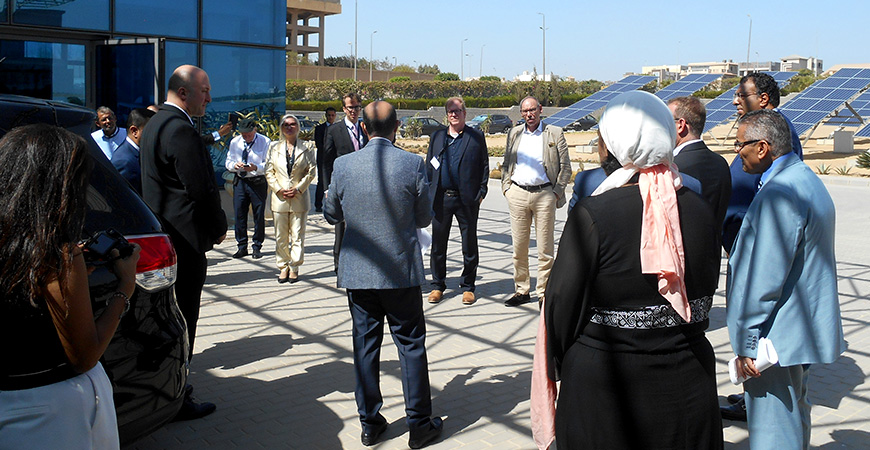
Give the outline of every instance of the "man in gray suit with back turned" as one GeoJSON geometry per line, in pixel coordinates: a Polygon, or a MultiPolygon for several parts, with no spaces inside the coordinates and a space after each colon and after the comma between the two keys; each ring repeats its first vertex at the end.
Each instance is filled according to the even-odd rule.
{"type": "Polygon", "coordinates": [[[355,395],[362,428],[361,443],[367,446],[374,445],[389,423],[378,411],[384,402],[379,387],[379,357],[386,315],[401,362],[407,426],[410,430],[409,447],[421,448],[437,438],[442,428],[441,417],[431,418],[431,399],[425,343],[425,323],[423,315],[421,285],[424,281],[422,255],[415,230],[430,225],[432,208],[423,159],[392,146],[399,125],[395,109],[388,102],[376,101],[365,107],[363,127],[371,139],[363,149],[336,159],[324,205],[324,216],[332,225],[344,221],[346,226],[338,261],[338,287],[346,288],[353,325],[353,342],[356,383],[355,395]]]}

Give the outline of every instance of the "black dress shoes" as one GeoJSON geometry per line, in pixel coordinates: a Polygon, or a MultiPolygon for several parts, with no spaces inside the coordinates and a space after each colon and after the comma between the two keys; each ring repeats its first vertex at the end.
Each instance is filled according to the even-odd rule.
{"type": "Polygon", "coordinates": [[[247,248],[240,248],[233,254],[233,258],[241,258],[248,255],[249,254],[247,248]]]}
{"type": "Polygon", "coordinates": [[[521,305],[530,302],[531,298],[529,294],[521,294],[517,293],[512,297],[503,303],[508,307],[513,307],[521,305]]]}
{"type": "Polygon", "coordinates": [[[186,395],[181,408],[173,420],[173,422],[191,420],[202,418],[212,413],[216,410],[216,405],[209,402],[196,402],[186,389],[186,395]]]}
{"type": "Polygon", "coordinates": [[[263,256],[260,250],[261,249],[254,249],[253,251],[252,258],[255,259],[259,259],[263,256]]]}
{"type": "Polygon", "coordinates": [[[368,432],[366,432],[364,427],[361,433],[361,441],[362,445],[367,446],[371,446],[376,444],[381,435],[386,431],[388,427],[388,423],[386,422],[382,424],[375,427],[368,432]]]}
{"type": "Polygon", "coordinates": [[[411,449],[417,449],[422,448],[436,439],[440,434],[443,428],[443,420],[439,417],[432,418],[429,426],[421,429],[413,430],[410,431],[410,436],[408,444],[411,449]]]}
{"type": "Polygon", "coordinates": [[[735,404],[725,407],[720,407],[720,412],[722,419],[726,420],[746,422],[747,420],[747,415],[746,410],[745,401],[746,400],[742,399],[735,404]]]}

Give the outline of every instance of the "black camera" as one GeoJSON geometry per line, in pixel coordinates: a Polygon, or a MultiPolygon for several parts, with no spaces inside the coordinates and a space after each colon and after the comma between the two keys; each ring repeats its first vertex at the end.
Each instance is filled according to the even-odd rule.
{"type": "Polygon", "coordinates": [[[86,262],[95,263],[104,263],[113,260],[111,253],[113,249],[118,250],[118,258],[125,258],[131,255],[134,249],[133,245],[129,243],[123,235],[113,228],[108,228],[95,234],[82,242],[83,246],[83,254],[86,262]]]}

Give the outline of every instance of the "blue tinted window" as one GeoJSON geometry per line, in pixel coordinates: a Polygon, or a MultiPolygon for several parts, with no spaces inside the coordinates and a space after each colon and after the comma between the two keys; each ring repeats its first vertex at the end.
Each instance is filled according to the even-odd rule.
{"type": "Polygon", "coordinates": [[[248,0],[241,2],[222,0],[203,0],[203,39],[240,42],[268,45],[285,46],[286,28],[286,0],[248,0]]]}
{"type": "MultiPolygon", "coordinates": [[[[197,56],[197,45],[192,43],[188,43],[169,41],[165,41],[165,65],[164,84],[163,88],[165,93],[169,79],[175,68],[186,64],[197,65],[198,61],[197,56]]],[[[160,99],[161,102],[166,99],[160,99]]]]}
{"type": "Polygon", "coordinates": [[[133,33],[151,35],[196,38],[197,22],[197,0],[115,0],[115,31],[122,33],[133,33]]]}
{"type": "MultiPolygon", "coordinates": [[[[212,102],[208,107],[204,119],[204,131],[216,130],[222,124],[227,122],[229,112],[239,111],[245,113],[258,111],[263,115],[270,115],[275,121],[285,113],[285,83],[286,75],[285,54],[283,50],[268,50],[215,45],[203,45],[202,53],[203,68],[208,74],[210,78],[212,102]]],[[[226,154],[217,146],[213,146],[211,150],[217,171],[221,171],[226,154]]]]}
{"type": "Polygon", "coordinates": [[[8,21],[6,0],[0,0],[0,23],[4,23],[8,21]]]}
{"type": "Polygon", "coordinates": [[[41,1],[13,0],[13,23],[80,29],[109,30],[109,0],[78,0],[56,1],[41,1]]]}
{"type": "Polygon", "coordinates": [[[85,49],[83,45],[26,41],[16,41],[0,40],[0,58],[4,58],[3,63],[3,70],[0,70],[0,93],[24,95],[38,98],[64,101],[75,104],[84,105],[85,93],[85,49]]]}

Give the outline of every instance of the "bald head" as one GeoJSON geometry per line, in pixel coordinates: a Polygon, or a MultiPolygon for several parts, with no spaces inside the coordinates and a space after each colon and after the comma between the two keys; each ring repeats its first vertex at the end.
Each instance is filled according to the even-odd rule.
{"type": "Polygon", "coordinates": [[[175,69],[169,80],[168,84],[167,101],[171,102],[181,107],[192,117],[200,117],[204,115],[206,106],[211,100],[210,91],[211,87],[207,73],[200,68],[192,65],[182,65],[175,69]]]}
{"type": "Polygon", "coordinates": [[[363,115],[364,120],[363,124],[366,131],[370,138],[379,137],[387,138],[392,141],[395,139],[395,134],[400,124],[397,118],[397,114],[395,108],[389,103],[385,101],[376,101],[371,103],[364,108],[363,115]]]}

